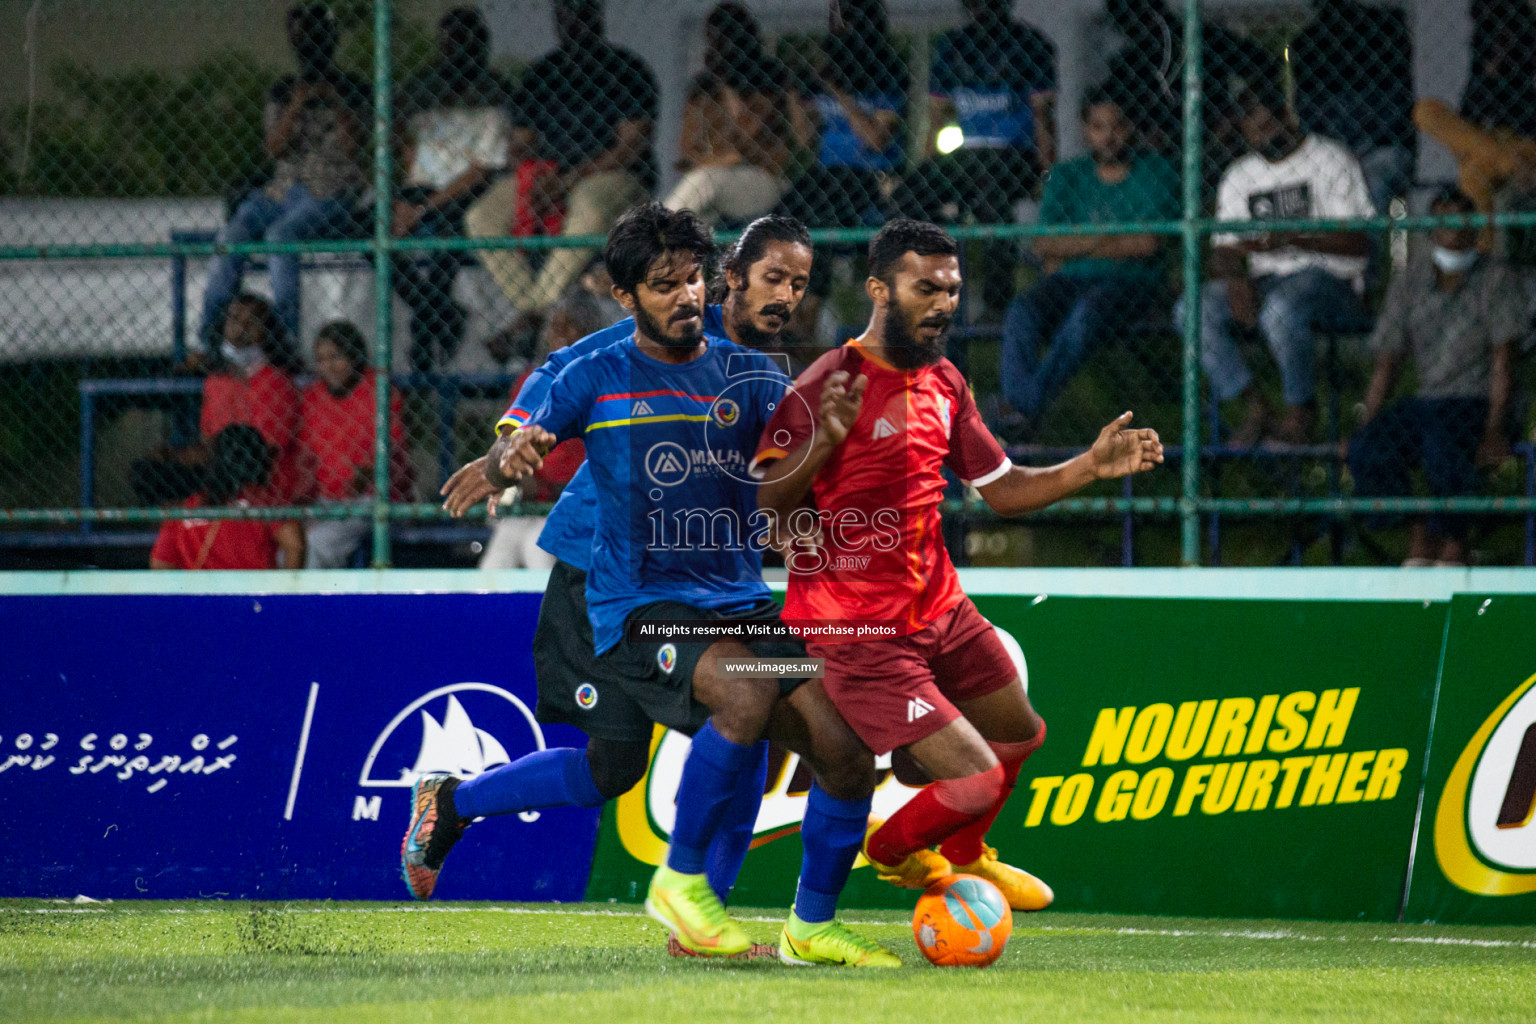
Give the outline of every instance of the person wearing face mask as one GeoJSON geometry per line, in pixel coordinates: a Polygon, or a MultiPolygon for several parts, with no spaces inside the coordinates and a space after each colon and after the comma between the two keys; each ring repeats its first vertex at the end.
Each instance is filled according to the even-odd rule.
{"type": "MultiPolygon", "coordinates": [[[[1473,494],[1479,489],[1479,469],[1493,467],[1510,457],[1509,402],[1515,343],[1529,328],[1521,284],[1508,268],[1476,250],[1477,229],[1441,227],[1432,232],[1432,245],[1412,249],[1407,269],[1394,278],[1371,340],[1377,362],[1364,404],[1361,426],[1346,450],[1357,496],[1406,496],[1412,493],[1408,474],[1415,465],[1423,468],[1431,493],[1437,498],[1473,494]],[[1406,362],[1413,361],[1417,385],[1414,396],[1385,404],[1406,362]]],[[[1412,521],[1406,566],[1465,564],[1468,523],[1464,517],[1434,515],[1412,521]]],[[[1450,188],[1439,195],[1430,210],[1435,215],[1465,215],[1475,210],[1475,200],[1450,188]]]]}
{"type": "MultiPolygon", "coordinates": [[[[1152,234],[1040,236],[1033,247],[1051,273],[1009,305],[1003,332],[1003,390],[1011,407],[999,427],[1009,440],[1023,440],[1032,434],[1041,414],[1095,348],[1121,334],[1160,302],[1167,302],[1162,242],[1152,234]]],[[[1106,91],[1096,90],[1082,104],[1084,132],[1090,155],[1057,164],[1047,182],[1040,213],[1041,224],[1079,224],[1166,220],[1180,216],[1179,175],[1164,156],[1133,151],[1131,123],[1106,91]]]]}
{"type": "MultiPolygon", "coordinates": [[[[369,91],[361,81],[338,70],[334,58],[338,37],[335,15],[323,4],[293,6],[287,16],[287,34],[300,73],[280,79],[267,94],[263,121],[265,150],[274,163],[272,179],[246,197],[219,235],[219,241],[230,243],[258,241],[288,242],[334,236],[344,229],[364,181],[361,154],[370,115],[369,91]]],[[[248,256],[233,253],[213,259],[204,298],[201,339],[210,353],[219,343],[217,332],[230,302],[239,290],[248,256]]],[[[277,311],[290,337],[298,337],[300,296],[299,255],[272,253],[267,258],[277,311]]]]}
{"type": "MultiPolygon", "coordinates": [[[[336,320],[324,326],[315,336],[314,355],[318,378],[302,393],[297,440],[303,476],[311,497],[323,503],[357,501],[374,494],[376,374],[368,364],[367,341],[354,324],[336,320]]],[[[306,524],[306,568],[344,568],[372,528],[371,518],[313,520],[306,524]]],[[[409,501],[411,466],[402,415],[402,396],[397,389],[390,394],[390,494],[393,501],[409,501]]]]}
{"type": "MultiPolygon", "coordinates": [[[[1363,315],[1359,297],[1370,251],[1364,232],[1266,232],[1258,221],[1374,217],[1375,212],[1359,162],[1345,145],[1317,135],[1303,134],[1278,93],[1251,93],[1244,97],[1240,127],[1250,151],[1224,171],[1218,190],[1217,217],[1228,229],[1212,236],[1211,279],[1202,289],[1201,319],[1202,363],[1216,401],[1241,401],[1245,419],[1226,441],[1232,447],[1251,447],[1264,437],[1283,444],[1306,444],[1314,422],[1316,330],[1345,326],[1363,315]],[[1279,366],[1286,412],[1278,422],[1239,351],[1235,329],[1259,330],[1279,366]]],[[[1184,320],[1181,302],[1175,321],[1184,320]]]]}
{"type": "Polygon", "coordinates": [[[269,483],[274,501],[280,503],[293,499],[300,491],[296,441],[300,397],[294,378],[298,370],[284,326],[271,303],[255,295],[243,294],[231,302],[225,319],[217,369],[204,380],[199,428],[207,450],[207,441],[232,424],[253,425],[277,452],[269,483]]]}

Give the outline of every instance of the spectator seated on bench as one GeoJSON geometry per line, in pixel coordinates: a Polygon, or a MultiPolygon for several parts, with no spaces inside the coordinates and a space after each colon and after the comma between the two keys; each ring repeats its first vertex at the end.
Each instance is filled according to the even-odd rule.
{"type": "MultiPolygon", "coordinates": [[[[1166,314],[1168,300],[1162,245],[1156,235],[1110,235],[1039,236],[1033,246],[1051,273],[1009,305],[1002,338],[1003,391],[1013,410],[1004,413],[999,426],[1006,440],[1028,441],[1045,409],[1098,346],[1122,336],[1160,305],[1166,314]]],[[[1041,209],[1042,224],[1100,224],[1177,218],[1179,211],[1179,175],[1163,156],[1131,150],[1132,125],[1108,94],[1096,90],[1083,103],[1084,133],[1091,155],[1059,163],[1047,182],[1041,209]]]]}
{"type": "MultiPolygon", "coordinates": [[[[149,559],[151,569],[218,570],[296,568],[304,564],[304,537],[297,522],[248,519],[194,519],[167,520],[162,526],[149,559]]],[[[209,443],[210,459],[201,469],[197,491],[180,504],[189,509],[231,506],[254,507],[277,505],[267,484],[277,453],[254,427],[238,424],[224,428],[209,443]]]]}
{"type": "MultiPolygon", "coordinates": [[[[330,237],[343,233],[350,223],[357,193],[364,181],[360,155],[371,115],[368,89],[362,82],[340,71],[333,60],[338,37],[334,15],[322,3],[290,8],[287,20],[288,37],[301,73],[280,79],[267,94],[264,116],[266,153],[274,162],[272,178],[265,186],[251,191],[219,234],[219,242],[238,243],[256,241],[289,242],[330,237]]],[[[205,294],[200,335],[205,351],[212,351],[226,308],[238,292],[248,257],[240,253],[214,257],[205,294]]],[[[299,254],[274,252],[267,257],[277,312],[290,338],[297,338],[299,328],[299,254]]]]}
{"type": "Polygon", "coordinates": [[[212,367],[203,384],[199,443],[179,450],[164,449],[135,465],[136,495],[147,504],[158,505],[190,494],[212,456],[211,439],[228,425],[243,424],[255,427],[276,451],[269,485],[277,502],[289,502],[300,490],[296,440],[300,397],[294,378],[297,370],[284,326],[272,305],[260,297],[248,294],[237,297],[227,308],[223,326],[223,340],[215,360],[198,360],[195,365],[212,367]]]}
{"type": "MultiPolygon", "coordinates": [[[[1348,459],[1358,496],[1408,496],[1411,492],[1408,473],[1416,465],[1422,466],[1432,494],[1437,497],[1469,496],[1479,491],[1479,469],[1494,467],[1512,456],[1509,410],[1514,349],[1528,327],[1523,291],[1511,270],[1476,249],[1478,231],[1468,228],[1436,228],[1432,247],[1414,247],[1406,270],[1394,278],[1372,341],[1378,360],[1365,403],[1364,424],[1348,445],[1348,459]],[[1418,383],[1414,396],[1385,405],[1400,370],[1411,359],[1418,383]]],[[[1407,565],[1465,564],[1468,521],[1465,516],[1431,516],[1413,521],[1407,565]]],[[[1446,191],[1431,206],[1433,215],[1472,213],[1475,201],[1458,191],[1446,191]]]]}
{"type": "MultiPolygon", "coordinates": [[[[338,320],[323,327],[315,338],[314,355],[319,377],[302,392],[297,438],[302,474],[308,490],[303,500],[330,503],[356,501],[371,497],[374,491],[376,374],[368,365],[366,340],[354,324],[338,320]]],[[[319,519],[306,523],[306,568],[345,568],[373,527],[371,518],[319,519]]],[[[392,390],[390,405],[390,499],[397,502],[409,501],[412,470],[403,419],[401,392],[392,390]]]]}

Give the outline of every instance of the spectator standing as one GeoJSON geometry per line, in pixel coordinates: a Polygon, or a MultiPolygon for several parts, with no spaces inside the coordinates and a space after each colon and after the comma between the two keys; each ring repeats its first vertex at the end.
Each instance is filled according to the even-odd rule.
{"type": "MultiPolygon", "coordinates": [[[[506,166],[511,128],[506,109],[512,91],[509,83],[489,69],[490,32],[479,10],[465,7],[447,11],[438,23],[437,60],[427,71],[402,86],[397,112],[405,132],[406,184],[394,202],[392,232],[395,237],[449,237],[463,234],[466,211],[506,166]]],[[[447,363],[461,343],[467,314],[451,295],[460,260],[458,252],[403,253],[394,258],[394,287],[411,310],[412,364],[421,373],[447,363]]]]}
{"type": "MultiPolygon", "coordinates": [[[[1042,175],[1055,162],[1057,69],[1055,46],[1038,30],[1011,17],[1011,0],[963,0],[969,22],[942,35],[935,46],[930,81],[930,127],[926,158],[907,178],[898,205],[913,216],[953,224],[969,216],[981,223],[1012,223],[1017,202],[1032,195],[1042,175]],[[960,147],[946,154],[938,150],[937,133],[953,122],[962,131],[960,147]]],[[[1011,295],[1013,282],[1012,243],[989,243],[983,265],[983,295],[989,307],[1000,310],[1011,295]]]]}
{"type": "MultiPolygon", "coordinates": [[[[1003,387],[1015,417],[1004,418],[1003,432],[1026,437],[1046,408],[1095,348],[1120,335],[1167,300],[1166,273],[1159,236],[1149,234],[1040,236],[1033,247],[1051,273],[1009,305],[1003,336],[1003,387]],[[1038,350],[1050,342],[1042,359],[1038,350]]],[[[1108,224],[1178,218],[1180,209],[1179,175],[1163,155],[1132,151],[1132,128],[1122,109],[1102,90],[1090,94],[1083,104],[1084,135],[1090,155],[1056,164],[1047,182],[1041,208],[1041,224],[1108,224]]]]}
{"type": "MultiPolygon", "coordinates": [[[[472,237],[508,236],[521,202],[528,204],[537,220],[559,211],[563,216],[563,235],[603,234],[626,208],[644,199],[656,182],[652,147],[659,100],[654,76],[639,57],[604,40],[604,9],[601,0],[555,0],[555,19],[559,46],[526,72],[512,104],[513,129],[507,162],[514,168],[532,160],[550,169],[520,196],[518,176],[508,176],[491,189],[467,214],[467,227],[472,237]]],[[[520,314],[514,332],[532,336],[547,309],[577,280],[595,252],[587,248],[552,249],[536,273],[523,250],[476,250],[476,254],[520,314]]]]}
{"type": "MultiPolygon", "coordinates": [[[[324,325],[315,338],[314,355],[319,378],[302,392],[297,445],[304,461],[305,479],[313,482],[314,496],[320,503],[356,501],[374,495],[376,388],[376,372],[368,365],[366,340],[356,326],[341,320],[324,325]]],[[[314,520],[306,524],[306,568],[345,568],[373,525],[368,518],[314,520]]],[[[390,392],[390,500],[409,500],[411,469],[399,391],[390,392]]]]}
{"type": "Polygon", "coordinates": [[[1357,0],[1313,0],[1314,16],[1290,44],[1290,64],[1293,72],[1297,113],[1305,129],[1346,144],[1359,160],[1376,212],[1385,216],[1392,198],[1406,195],[1413,178],[1414,156],[1412,39],[1403,10],[1365,5],[1357,0]]]}
{"type": "MultiPolygon", "coordinates": [[[[196,519],[168,520],[162,525],[150,556],[151,569],[220,570],[298,568],[304,564],[304,536],[296,522],[249,519],[196,519]]],[[[198,491],[182,504],[189,509],[234,506],[246,508],[271,504],[267,483],[276,453],[254,427],[238,424],[227,427],[211,440],[211,458],[198,491]]]]}
{"type": "Polygon", "coordinates": [[[1273,415],[1238,349],[1234,330],[1258,328],[1279,366],[1287,412],[1271,438],[1284,443],[1307,443],[1314,419],[1316,329],[1344,327],[1363,316],[1359,295],[1367,262],[1368,240],[1359,232],[1296,233],[1263,231],[1262,221],[1280,219],[1363,218],[1375,214],[1358,160],[1341,143],[1302,132],[1277,96],[1248,95],[1239,127],[1251,151],[1233,163],[1222,175],[1218,191],[1217,220],[1248,226],[1212,236],[1211,280],[1203,287],[1201,309],[1202,362],[1216,401],[1243,400],[1246,418],[1228,442],[1235,447],[1251,446],[1264,436],[1273,415]]]}
{"type": "MultiPolygon", "coordinates": [[[[360,81],[338,70],[334,58],[338,37],[334,14],[322,3],[291,7],[285,20],[288,37],[300,74],[279,79],[267,93],[263,117],[265,151],[274,162],[269,183],[250,192],[218,235],[221,243],[242,243],[255,241],[290,242],[334,236],[346,228],[363,178],[360,154],[370,116],[367,89],[360,81]]],[[[239,291],[248,256],[230,253],[213,259],[204,298],[201,335],[205,350],[212,351],[227,307],[239,291]]],[[[272,253],[266,257],[277,310],[290,337],[298,337],[300,297],[299,254],[272,253]]]]}
{"type": "MultiPolygon", "coordinates": [[[[540,337],[537,358],[513,383],[510,397],[515,400],[527,379],[548,355],[602,329],[611,322],[593,296],[583,289],[572,289],[551,308],[540,337]]],[[[492,534],[479,563],[481,569],[531,568],[551,569],[556,558],[538,547],[537,542],[546,520],[544,516],[510,515],[498,517],[493,525],[492,534]]],[[[517,491],[509,488],[503,495],[502,506],[510,506],[515,495],[523,500],[543,504],[554,503],[586,458],[582,441],[572,439],[558,445],[545,457],[539,470],[521,482],[517,491]]]]}
{"type": "MultiPolygon", "coordinates": [[[[1527,189],[1536,188],[1536,14],[1525,0],[1473,0],[1471,11],[1473,23],[1470,75],[1459,113],[1437,99],[1423,99],[1414,106],[1413,121],[1426,134],[1449,149],[1457,161],[1460,187],[1474,202],[1478,213],[1493,214],[1497,192],[1511,183],[1527,189]]],[[[1494,233],[1491,227],[1483,231],[1479,246],[1486,251],[1492,248],[1494,233]]]]}
{"type": "MultiPolygon", "coordinates": [[[[1406,496],[1412,493],[1408,473],[1415,466],[1422,466],[1432,495],[1439,497],[1470,495],[1479,490],[1478,467],[1494,467],[1511,455],[1508,411],[1515,344],[1529,329],[1521,284],[1506,267],[1477,251],[1475,228],[1436,228],[1431,249],[1414,247],[1406,271],[1394,277],[1372,339],[1377,365],[1366,397],[1362,426],[1348,446],[1348,459],[1358,496],[1406,496]],[[1405,363],[1412,361],[1418,382],[1414,396],[1383,407],[1405,363]]],[[[1407,565],[1466,563],[1466,517],[1436,515],[1413,521],[1407,565]]],[[[1467,214],[1475,208],[1471,198],[1454,191],[1439,195],[1430,212],[1440,215],[1467,214]]]]}
{"type": "Polygon", "coordinates": [[[757,21],[741,3],[719,3],[705,19],[705,70],[692,81],[683,114],[679,166],[683,176],[664,203],[671,209],[691,209],[712,225],[736,226],[767,211],[783,196],[788,186],[785,174],[792,157],[787,109],[788,68],[765,48],[757,21]]]}

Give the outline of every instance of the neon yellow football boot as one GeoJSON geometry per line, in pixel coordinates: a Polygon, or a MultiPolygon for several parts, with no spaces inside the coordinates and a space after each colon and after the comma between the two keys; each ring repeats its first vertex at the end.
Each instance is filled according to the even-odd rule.
{"type": "Polygon", "coordinates": [[[876,819],[871,821],[867,829],[863,846],[863,854],[881,879],[902,888],[923,890],[955,872],[946,858],[936,851],[929,849],[920,849],[909,855],[900,863],[895,865],[885,865],[870,857],[868,851],[869,838],[883,825],[884,821],[876,819]]]}
{"type": "Polygon", "coordinates": [[[819,965],[879,968],[899,968],[903,964],[898,957],[875,942],[862,936],[835,920],[817,924],[808,924],[799,920],[793,910],[780,935],[779,958],[786,963],[800,966],[819,965]]]}
{"type": "Polygon", "coordinates": [[[997,887],[1014,911],[1037,911],[1047,908],[1054,900],[1054,893],[1050,886],[1040,879],[1023,870],[1000,861],[996,849],[983,844],[981,857],[971,865],[954,865],[953,870],[956,874],[969,874],[983,878],[997,887]]]}
{"type": "Polygon", "coordinates": [[[704,956],[729,956],[748,951],[753,944],[743,929],[730,917],[709,885],[705,874],[687,875],[676,872],[663,865],[657,869],[650,883],[645,904],[646,912],[671,932],[682,947],[694,954],[704,956]]]}

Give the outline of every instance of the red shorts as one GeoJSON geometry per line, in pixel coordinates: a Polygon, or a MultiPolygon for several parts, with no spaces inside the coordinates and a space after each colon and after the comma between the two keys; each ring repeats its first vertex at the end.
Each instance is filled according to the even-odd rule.
{"type": "Polygon", "coordinates": [[[809,656],[825,659],[824,689],[849,725],[874,752],[880,755],[928,737],[962,715],[954,703],[975,699],[1002,689],[1019,677],[1018,669],[991,625],[966,597],[962,601],[920,632],[905,637],[857,643],[806,644],[809,656]]]}

